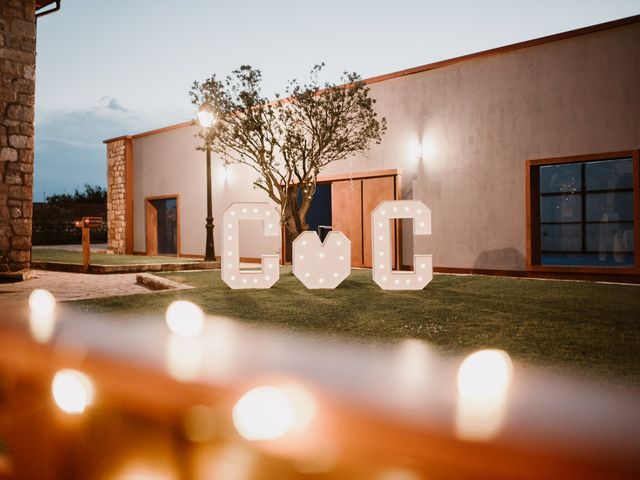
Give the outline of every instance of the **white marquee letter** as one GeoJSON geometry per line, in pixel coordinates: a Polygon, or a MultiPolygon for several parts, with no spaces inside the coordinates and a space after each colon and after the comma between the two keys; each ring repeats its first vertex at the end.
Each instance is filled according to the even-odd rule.
{"type": "Polygon", "coordinates": [[[414,262],[413,271],[393,271],[392,266],[391,235],[390,236],[391,225],[390,220],[397,218],[413,218],[413,235],[431,235],[431,212],[421,201],[411,200],[397,200],[395,201],[383,201],[372,211],[372,253],[373,281],[386,290],[421,290],[433,279],[432,254],[414,255],[414,262]]]}
{"type": "Polygon", "coordinates": [[[351,249],[351,242],[343,233],[336,231],[329,232],[322,244],[317,233],[310,231],[303,231],[292,244],[292,273],[309,289],[334,289],[350,275],[351,249]]]}
{"type": "Polygon", "coordinates": [[[241,272],[240,268],[239,241],[239,220],[258,220],[263,222],[264,236],[280,236],[280,227],[276,210],[266,203],[232,203],[223,214],[222,262],[222,279],[231,289],[265,289],[270,288],[279,280],[279,255],[275,254],[262,255],[262,272],[241,272]]]}

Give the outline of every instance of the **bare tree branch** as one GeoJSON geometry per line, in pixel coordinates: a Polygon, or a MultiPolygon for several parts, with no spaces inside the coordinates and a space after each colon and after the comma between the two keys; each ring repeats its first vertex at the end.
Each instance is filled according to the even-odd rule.
{"type": "Polygon", "coordinates": [[[372,141],[379,144],[386,129],[386,120],[377,118],[374,108],[375,100],[369,96],[369,89],[356,73],[343,73],[342,84],[319,84],[318,77],[324,64],[313,67],[307,83],[301,84],[297,79],[289,82],[286,92],[288,98],[271,101],[261,95],[261,71],[243,65],[221,81],[214,76],[200,83],[195,81],[190,92],[192,102],[196,105],[208,104],[216,110],[217,120],[214,126],[199,134],[204,143],[198,149],[204,149],[207,144],[228,163],[241,163],[253,169],[258,176],[253,185],[263,191],[280,207],[280,222],[286,227],[293,238],[307,228],[306,218],[316,190],[317,178],[321,170],[329,164],[368,149],[372,141]]]}

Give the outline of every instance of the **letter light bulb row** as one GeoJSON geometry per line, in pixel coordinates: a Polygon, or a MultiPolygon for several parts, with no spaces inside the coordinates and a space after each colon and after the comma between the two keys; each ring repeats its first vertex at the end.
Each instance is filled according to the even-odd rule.
{"type": "MultiPolygon", "coordinates": [[[[392,219],[413,219],[413,235],[431,235],[431,212],[421,201],[411,200],[382,201],[372,212],[373,281],[384,290],[421,290],[433,279],[432,254],[414,255],[414,271],[394,271],[391,264],[392,254],[390,223],[392,219]]],[[[279,237],[280,232],[277,213],[266,203],[232,203],[223,214],[223,228],[222,279],[231,289],[268,289],[279,280],[279,256],[275,254],[262,255],[262,267],[260,271],[242,272],[239,267],[239,220],[256,220],[262,222],[264,235],[279,237]]],[[[307,231],[301,233],[292,244],[292,272],[308,289],[334,289],[350,275],[351,243],[343,233],[336,231],[329,232],[323,244],[315,232],[307,231]]]]}

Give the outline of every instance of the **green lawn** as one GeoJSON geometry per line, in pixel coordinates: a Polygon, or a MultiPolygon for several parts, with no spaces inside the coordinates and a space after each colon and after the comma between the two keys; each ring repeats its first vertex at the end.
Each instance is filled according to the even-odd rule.
{"type": "Polygon", "coordinates": [[[207,313],[223,315],[249,323],[357,340],[395,341],[406,338],[423,339],[441,348],[444,352],[457,354],[484,347],[502,348],[516,359],[557,370],[575,370],[596,378],[603,376],[640,387],[640,287],[582,282],[546,281],[497,277],[437,275],[424,291],[398,292],[383,291],[373,283],[369,270],[354,270],[349,278],[336,290],[307,290],[287,269],[283,269],[280,281],[270,290],[231,290],[221,282],[219,271],[162,273],[165,277],[192,285],[194,289],[135,296],[100,299],[73,303],[76,309],[127,314],[160,313],[175,299],[191,300],[201,306],[207,313]]]}
{"type": "MultiPolygon", "coordinates": [[[[91,253],[90,263],[96,265],[120,265],[143,264],[170,263],[185,263],[196,262],[197,260],[178,257],[158,256],[126,255],[116,255],[95,253],[91,253]]],[[[61,263],[82,264],[83,261],[82,252],[52,249],[33,249],[32,254],[32,261],[57,262],[61,263]]]]}

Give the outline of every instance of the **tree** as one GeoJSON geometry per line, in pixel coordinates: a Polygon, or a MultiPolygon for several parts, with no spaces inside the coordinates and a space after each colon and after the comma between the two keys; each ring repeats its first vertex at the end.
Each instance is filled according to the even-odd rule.
{"type": "Polygon", "coordinates": [[[339,85],[326,83],[321,87],[317,77],[325,64],[313,67],[308,83],[301,84],[296,80],[289,81],[285,99],[276,94],[274,101],[261,95],[261,71],[248,66],[242,66],[222,81],[213,76],[201,83],[195,81],[190,91],[192,103],[197,106],[207,105],[214,110],[217,123],[199,134],[205,144],[198,149],[204,150],[208,146],[228,163],[241,163],[249,166],[258,174],[253,186],[262,190],[279,206],[281,223],[294,239],[303,231],[308,229],[306,219],[316,188],[317,177],[321,170],[329,164],[368,149],[372,140],[379,144],[386,129],[386,118],[378,119],[373,107],[375,100],[369,96],[369,89],[358,74],[345,72],[339,85]]]}
{"type": "Polygon", "coordinates": [[[50,195],[46,199],[50,205],[75,204],[98,204],[107,202],[107,189],[99,185],[93,185],[85,183],[83,192],[80,192],[77,186],[73,195],[66,193],[50,195]]]}

